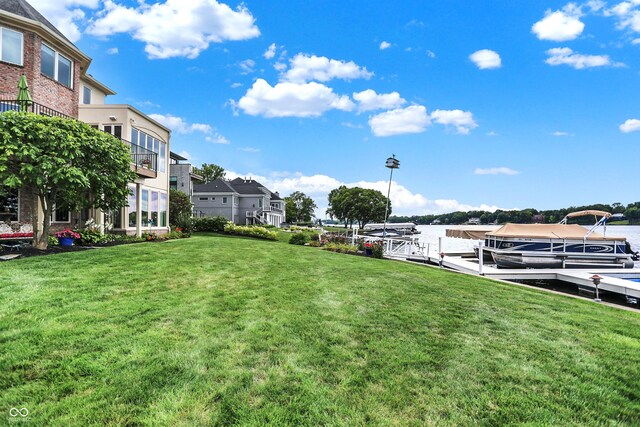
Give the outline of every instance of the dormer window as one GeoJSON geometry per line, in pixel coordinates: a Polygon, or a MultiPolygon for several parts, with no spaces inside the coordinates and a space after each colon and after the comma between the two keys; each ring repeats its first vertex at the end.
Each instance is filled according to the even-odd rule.
{"type": "Polygon", "coordinates": [[[2,27],[0,27],[0,60],[4,62],[10,63],[22,66],[23,64],[23,34],[19,32],[2,27]]]}
{"type": "Polygon", "coordinates": [[[92,90],[88,87],[87,86],[83,86],[83,104],[91,104],[92,92],[92,90]]]}
{"type": "Polygon", "coordinates": [[[70,88],[72,87],[72,74],[73,62],[53,49],[42,43],[41,54],[41,73],[70,88]]]}

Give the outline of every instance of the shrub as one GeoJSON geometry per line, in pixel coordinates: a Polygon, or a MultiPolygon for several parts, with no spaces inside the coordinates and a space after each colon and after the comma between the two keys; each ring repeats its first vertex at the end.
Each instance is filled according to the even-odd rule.
{"type": "Polygon", "coordinates": [[[320,235],[316,233],[312,234],[311,233],[310,240],[313,241],[319,242],[320,238],[320,235]]]}
{"type": "Polygon", "coordinates": [[[189,215],[181,215],[176,218],[172,219],[172,224],[174,228],[178,228],[182,230],[182,232],[191,232],[194,228],[194,219],[189,215]]]}
{"type": "Polygon", "coordinates": [[[80,236],[78,240],[80,241],[76,244],[83,245],[92,245],[102,243],[106,241],[105,235],[103,235],[100,231],[87,228],[85,229],[81,229],[77,230],[78,235],[80,236]]]}
{"type": "Polygon", "coordinates": [[[57,238],[53,236],[48,236],[48,245],[50,246],[54,246],[59,245],[59,242],[57,238]]]}
{"type": "Polygon", "coordinates": [[[277,240],[277,233],[273,231],[270,231],[262,227],[258,227],[238,226],[232,223],[228,222],[224,227],[224,232],[228,234],[236,235],[259,238],[269,240],[277,240]]]}
{"type": "Polygon", "coordinates": [[[372,257],[375,258],[379,258],[379,259],[383,258],[384,251],[383,247],[383,243],[380,241],[374,241],[376,242],[372,242],[371,251],[372,249],[372,257]]]}
{"type": "Polygon", "coordinates": [[[225,225],[230,222],[223,216],[217,216],[215,217],[202,217],[193,219],[193,231],[204,232],[223,232],[225,228],[225,225]]]}
{"type": "Polygon", "coordinates": [[[332,242],[325,244],[324,249],[327,250],[335,252],[350,254],[357,254],[357,247],[352,245],[337,243],[330,243],[332,242]]]}
{"type": "Polygon", "coordinates": [[[300,245],[304,245],[308,240],[307,236],[303,233],[296,233],[291,236],[291,237],[289,241],[290,244],[300,245]]]}
{"type": "Polygon", "coordinates": [[[189,233],[184,233],[180,231],[173,230],[165,235],[163,237],[167,240],[178,239],[191,237],[189,233]]]}
{"type": "Polygon", "coordinates": [[[314,247],[321,247],[321,243],[318,241],[313,241],[313,240],[309,242],[309,246],[314,247]]]}

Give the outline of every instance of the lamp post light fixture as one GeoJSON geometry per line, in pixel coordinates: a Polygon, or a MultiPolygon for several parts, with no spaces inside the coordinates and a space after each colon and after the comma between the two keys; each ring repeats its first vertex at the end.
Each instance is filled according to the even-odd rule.
{"type": "Polygon", "coordinates": [[[390,200],[390,190],[393,172],[394,169],[398,169],[400,164],[399,160],[395,158],[393,153],[391,158],[390,156],[386,161],[385,167],[390,168],[390,174],[388,190],[386,207],[385,208],[385,215],[383,227],[383,233],[382,235],[383,239],[386,238],[386,226],[390,200]]]}
{"type": "Polygon", "coordinates": [[[596,302],[601,302],[601,300],[599,297],[599,289],[598,287],[600,283],[602,278],[598,275],[596,274],[590,277],[591,281],[592,280],[596,290],[596,298],[593,300],[596,302]]]}

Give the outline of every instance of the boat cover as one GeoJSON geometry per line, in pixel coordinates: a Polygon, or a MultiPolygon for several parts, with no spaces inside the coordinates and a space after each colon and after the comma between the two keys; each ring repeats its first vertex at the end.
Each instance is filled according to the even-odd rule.
{"type": "Polygon", "coordinates": [[[484,240],[486,233],[497,230],[499,226],[488,227],[468,226],[461,226],[456,228],[446,229],[446,237],[460,238],[464,239],[479,240],[484,240]]]}
{"type": "MultiPolygon", "coordinates": [[[[586,228],[576,224],[567,225],[565,224],[517,224],[507,223],[496,231],[486,233],[486,237],[502,237],[525,238],[573,239],[584,239],[588,232],[586,228]]],[[[604,236],[595,232],[586,237],[587,240],[605,240],[626,241],[625,237],[604,236]]]]}
{"type": "Polygon", "coordinates": [[[610,213],[605,211],[593,210],[584,210],[586,211],[581,211],[570,213],[565,216],[568,218],[572,218],[576,217],[592,215],[602,217],[610,218],[613,215],[610,213]]]}

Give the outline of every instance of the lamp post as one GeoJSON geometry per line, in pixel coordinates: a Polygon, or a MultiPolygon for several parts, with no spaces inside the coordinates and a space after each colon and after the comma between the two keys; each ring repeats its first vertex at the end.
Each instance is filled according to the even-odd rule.
{"type": "Polygon", "coordinates": [[[596,298],[593,300],[596,302],[601,302],[601,300],[599,297],[599,291],[598,287],[602,278],[598,275],[596,274],[590,277],[591,281],[592,280],[596,290],[596,298]]]}
{"type": "Polygon", "coordinates": [[[383,238],[386,238],[386,228],[387,218],[390,200],[390,190],[393,172],[394,169],[398,169],[400,163],[398,159],[396,159],[393,153],[391,158],[390,156],[386,161],[385,167],[390,168],[390,176],[388,189],[387,200],[385,211],[385,217],[383,227],[383,238]]]}

